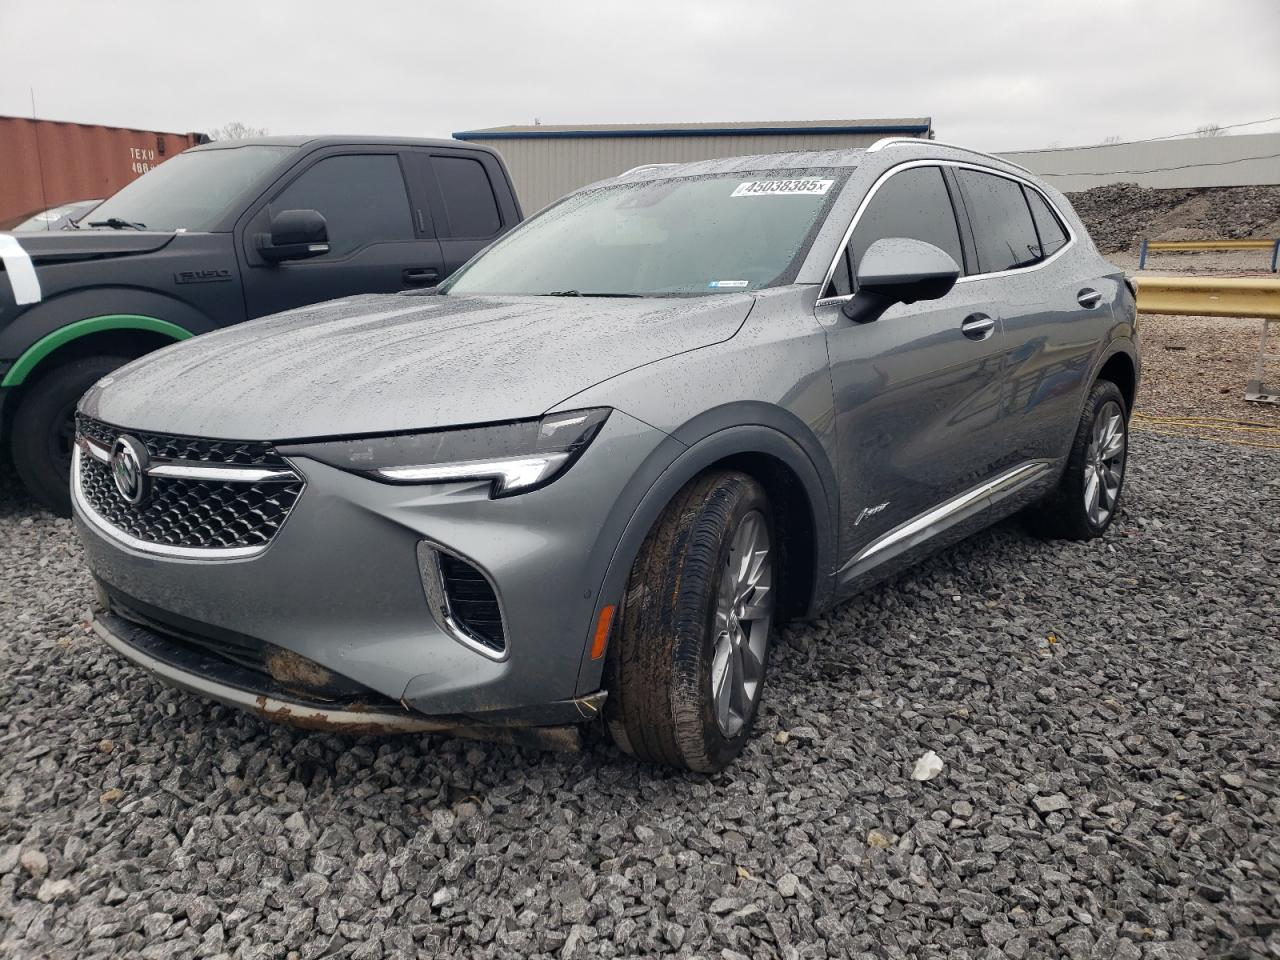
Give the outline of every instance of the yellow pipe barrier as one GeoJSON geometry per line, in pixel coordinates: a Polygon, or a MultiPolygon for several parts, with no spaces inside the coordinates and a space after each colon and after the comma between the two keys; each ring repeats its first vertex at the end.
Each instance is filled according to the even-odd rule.
{"type": "Polygon", "coordinates": [[[1139,313],[1175,315],[1280,319],[1280,280],[1262,277],[1239,278],[1177,277],[1138,276],[1130,278],[1137,288],[1137,308],[1139,313]]]}
{"type": "Polygon", "coordinates": [[[1140,254],[1139,269],[1145,269],[1149,252],[1201,251],[1262,250],[1272,250],[1271,271],[1276,273],[1280,259],[1280,238],[1275,239],[1240,239],[1218,240],[1173,241],[1143,240],[1140,254]]]}
{"type": "Polygon", "coordinates": [[[1153,251],[1192,251],[1215,250],[1271,250],[1277,241],[1273,239],[1237,239],[1233,240],[1201,241],[1147,241],[1147,249],[1153,251]]]}

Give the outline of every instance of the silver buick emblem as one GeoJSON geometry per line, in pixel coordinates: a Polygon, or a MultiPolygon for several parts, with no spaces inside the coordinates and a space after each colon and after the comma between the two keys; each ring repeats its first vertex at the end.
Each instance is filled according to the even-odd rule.
{"type": "Polygon", "coordinates": [[[148,478],[145,471],[149,458],[145,447],[137,440],[129,436],[120,436],[116,440],[112,450],[110,461],[111,472],[118,492],[130,504],[139,505],[148,495],[148,478]]]}

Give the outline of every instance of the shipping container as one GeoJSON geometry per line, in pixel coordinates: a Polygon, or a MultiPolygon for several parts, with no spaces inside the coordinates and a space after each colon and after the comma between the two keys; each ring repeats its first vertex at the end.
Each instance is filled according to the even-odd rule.
{"type": "Polygon", "coordinates": [[[202,133],[171,133],[27,118],[0,116],[0,223],[7,223],[57,205],[79,200],[107,197],[160,163],[191,146],[209,141],[202,133]]]}

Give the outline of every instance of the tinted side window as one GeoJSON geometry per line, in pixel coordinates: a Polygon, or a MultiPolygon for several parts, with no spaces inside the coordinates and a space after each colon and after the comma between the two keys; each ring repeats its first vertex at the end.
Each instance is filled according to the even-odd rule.
{"type": "Polygon", "coordinates": [[[414,236],[407,194],[398,159],[391,155],[354,155],[331,157],[321,160],[302,174],[272,200],[270,207],[273,214],[286,209],[315,209],[325,217],[331,249],[328,258],[340,258],[369,243],[412,240],[414,236]]]}
{"type": "Polygon", "coordinates": [[[465,157],[451,157],[435,155],[431,160],[443,197],[451,236],[457,238],[485,238],[497,233],[502,225],[493,189],[483,165],[477,160],[465,157]]]}
{"type": "Polygon", "coordinates": [[[929,242],[950,254],[958,265],[963,263],[960,240],[953,210],[941,170],[936,167],[918,167],[908,169],[892,176],[881,185],[864,211],[850,240],[849,249],[855,272],[863,254],[875,241],[884,238],[908,238],[929,242]]]}
{"type": "Polygon", "coordinates": [[[1036,190],[1024,188],[1033,216],[1039,238],[1042,257],[1046,258],[1051,256],[1068,243],[1067,234],[1063,226],[1044,199],[1036,190]]]}
{"type": "Polygon", "coordinates": [[[966,204],[977,250],[979,273],[990,273],[1032,265],[1040,259],[1039,243],[1028,206],[1019,183],[1006,178],[961,168],[956,173],[964,191],[966,204]]]}

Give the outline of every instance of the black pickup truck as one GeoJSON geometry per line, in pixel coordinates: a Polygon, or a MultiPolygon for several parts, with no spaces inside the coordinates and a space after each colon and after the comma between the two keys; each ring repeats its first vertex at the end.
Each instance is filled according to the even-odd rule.
{"type": "Polygon", "coordinates": [[[0,431],[8,440],[14,465],[32,494],[56,512],[69,513],[68,482],[73,409],[86,388],[123,363],[169,343],[252,318],[356,293],[388,292],[433,286],[523,218],[508,173],[496,152],[456,141],[377,138],[284,137],[221,142],[191,148],[157,167],[96,207],[74,230],[0,236],[0,431]]]}

